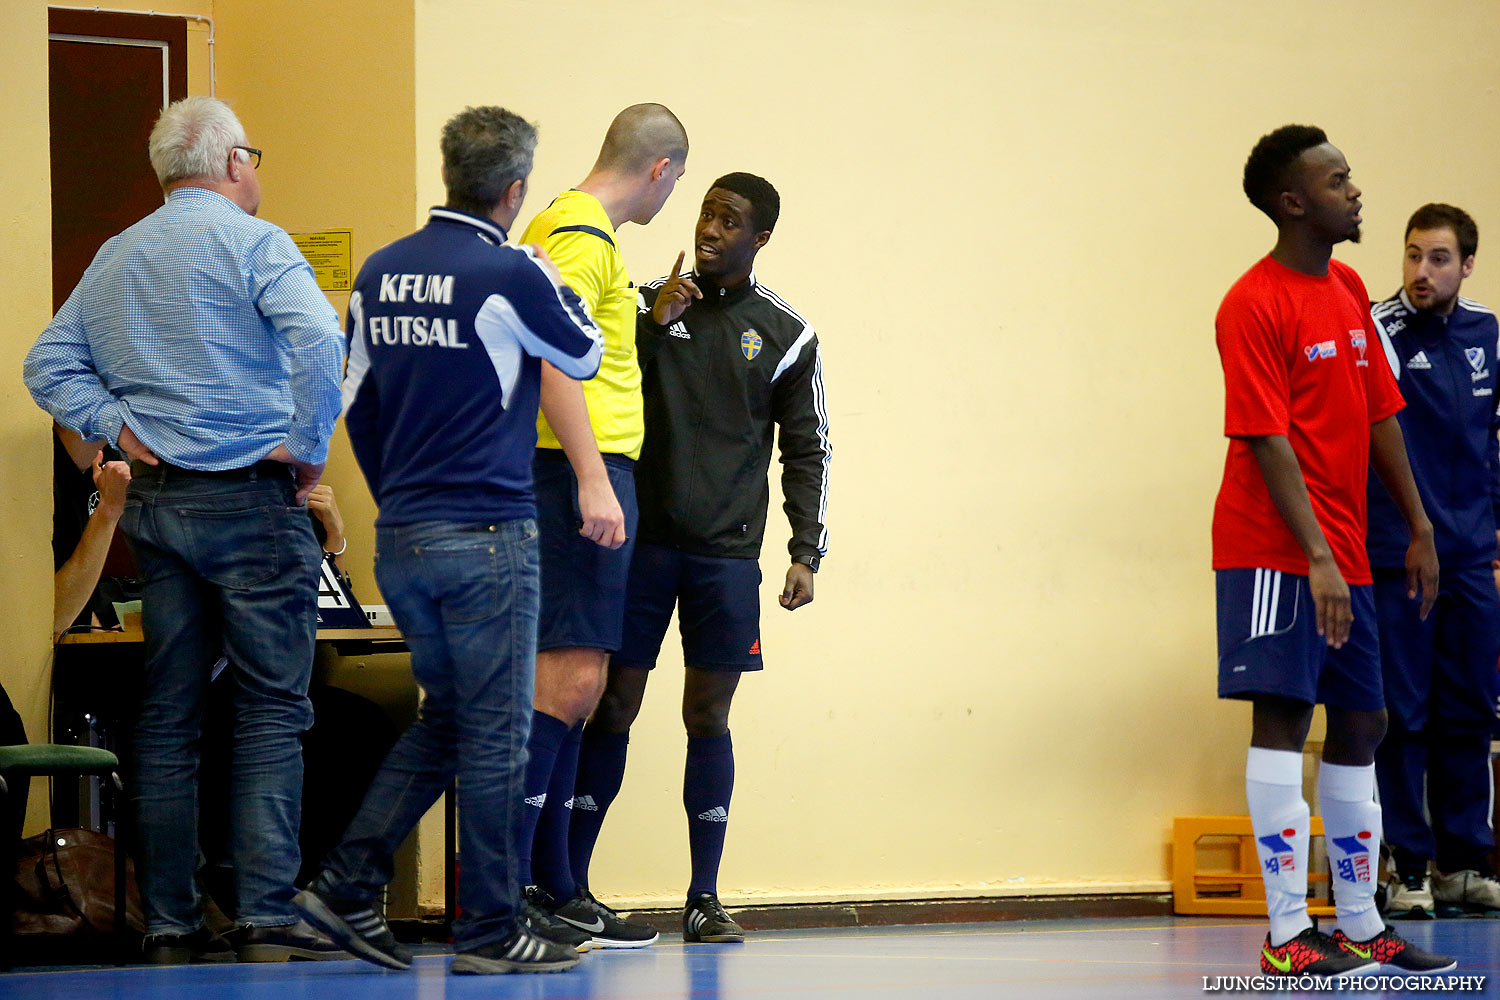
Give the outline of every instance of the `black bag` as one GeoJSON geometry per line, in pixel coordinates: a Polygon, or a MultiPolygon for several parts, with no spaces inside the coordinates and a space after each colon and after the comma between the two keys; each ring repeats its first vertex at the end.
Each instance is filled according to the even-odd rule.
{"type": "MultiPolygon", "coordinates": [[[[83,829],[51,830],[20,842],[14,877],[14,909],[10,923],[18,944],[53,938],[80,938],[103,944],[115,929],[114,840],[103,834],[83,829]]],[[[130,859],[126,859],[126,917],[129,930],[138,936],[144,929],[143,910],[130,859]]]]}

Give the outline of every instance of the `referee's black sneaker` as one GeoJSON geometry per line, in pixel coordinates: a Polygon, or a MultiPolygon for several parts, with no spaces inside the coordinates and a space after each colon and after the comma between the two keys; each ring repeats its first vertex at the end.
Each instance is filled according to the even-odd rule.
{"type": "Polygon", "coordinates": [[[310,887],[299,892],[293,901],[307,922],[325,933],[340,947],[357,957],[386,968],[400,971],[411,968],[412,958],[410,950],[396,940],[379,908],[371,903],[338,899],[310,887]]]}
{"type": "Polygon", "coordinates": [[[658,938],[658,932],[648,925],[632,923],[598,900],[588,890],[580,890],[578,895],[565,902],[558,902],[540,887],[532,886],[526,889],[526,897],[530,902],[564,922],[590,935],[594,946],[602,948],[637,948],[652,945],[658,938]]]}
{"type": "Polygon", "coordinates": [[[585,953],[592,949],[593,943],[593,936],[559,919],[527,899],[523,903],[522,921],[539,937],[571,948],[580,953],[585,953]]]}
{"type": "Polygon", "coordinates": [[[455,954],[449,969],[453,974],[489,974],[561,972],[576,967],[581,960],[579,954],[570,947],[540,937],[522,922],[510,936],[500,942],[455,954]]]}
{"type": "Polygon", "coordinates": [[[732,943],[744,941],[744,930],[725,911],[716,895],[702,892],[688,901],[683,912],[683,938],[685,942],[732,943]]]}

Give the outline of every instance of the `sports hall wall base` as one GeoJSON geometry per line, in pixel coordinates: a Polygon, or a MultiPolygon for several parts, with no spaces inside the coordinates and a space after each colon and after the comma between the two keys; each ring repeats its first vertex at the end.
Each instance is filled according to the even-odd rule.
{"type": "MultiPolygon", "coordinates": [[[[1171,896],[1163,892],[1019,896],[950,899],[890,900],[740,906],[729,901],[729,908],[739,924],[751,931],[846,927],[864,927],[1103,917],[1169,916],[1172,912],[1171,896]]],[[[403,940],[446,940],[446,932],[440,918],[417,921],[391,921],[395,933],[403,940]]],[[[664,933],[680,932],[681,911],[676,908],[652,908],[627,911],[633,920],[645,921],[664,933]]]]}

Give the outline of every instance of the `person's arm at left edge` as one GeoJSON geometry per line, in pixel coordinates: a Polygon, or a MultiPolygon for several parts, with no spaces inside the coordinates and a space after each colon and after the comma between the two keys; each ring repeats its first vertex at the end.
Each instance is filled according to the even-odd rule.
{"type": "Polygon", "coordinates": [[[289,237],[278,229],[263,238],[250,256],[249,264],[256,294],[255,306],[287,342],[294,413],[286,440],[271,450],[265,459],[285,462],[294,468],[298,485],[297,500],[303,503],[320,478],[327,459],[328,444],[339,413],[345,342],[335,311],[317,286],[313,271],[289,237]]]}
{"type": "Polygon", "coordinates": [[[100,502],[89,518],[74,550],[54,575],[54,640],[70,627],[88,603],[99,581],[109,552],[115,529],[123,513],[127,488],[131,478],[129,466],[121,461],[103,462],[101,447],[93,456],[92,475],[100,502]]]}
{"type": "Polygon", "coordinates": [[[826,552],[827,530],[823,520],[826,510],[831,454],[820,350],[812,327],[807,328],[783,361],[788,366],[773,378],[772,415],[779,427],[779,446],[782,471],[783,508],[793,532],[788,547],[792,561],[778,603],[791,612],[813,601],[813,575],[826,552]]]}
{"type": "Polygon", "coordinates": [[[1421,596],[1420,617],[1425,620],[1437,596],[1439,579],[1439,568],[1432,525],[1422,504],[1411,470],[1402,432],[1397,417],[1393,414],[1371,424],[1370,459],[1373,468],[1400,510],[1410,530],[1411,538],[1406,557],[1406,571],[1409,599],[1421,596]]]}

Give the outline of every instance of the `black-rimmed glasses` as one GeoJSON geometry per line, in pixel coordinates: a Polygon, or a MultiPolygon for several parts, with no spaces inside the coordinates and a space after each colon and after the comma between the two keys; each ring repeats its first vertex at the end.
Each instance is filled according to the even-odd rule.
{"type": "Polygon", "coordinates": [[[235,145],[233,149],[243,150],[250,154],[252,166],[258,169],[263,153],[262,149],[240,145],[235,145]]]}

